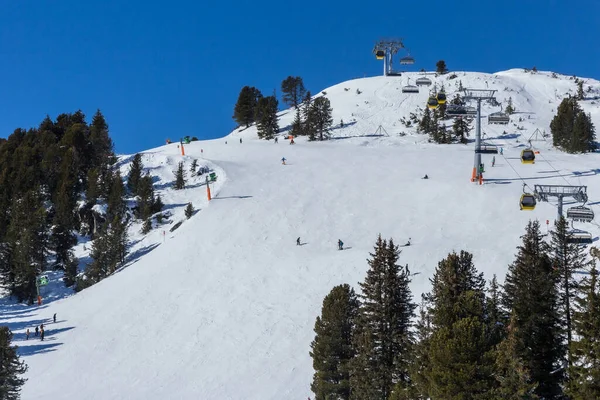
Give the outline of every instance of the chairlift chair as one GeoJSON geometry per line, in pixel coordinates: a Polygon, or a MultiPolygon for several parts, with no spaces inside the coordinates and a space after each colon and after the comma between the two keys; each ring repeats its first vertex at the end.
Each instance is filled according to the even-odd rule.
{"type": "Polygon", "coordinates": [[[483,142],[480,146],[480,150],[475,152],[477,152],[483,154],[498,154],[498,147],[495,145],[484,143],[483,142]]]}
{"type": "Polygon", "coordinates": [[[577,244],[589,244],[593,243],[593,239],[591,233],[590,233],[586,231],[574,229],[568,232],[567,241],[568,243],[577,244]]]}
{"type": "Polygon", "coordinates": [[[592,209],[584,206],[577,206],[571,207],[567,210],[567,218],[571,219],[575,221],[586,222],[591,222],[594,218],[594,213],[592,209]]]}
{"type": "Polygon", "coordinates": [[[446,115],[452,117],[466,115],[467,111],[465,107],[459,105],[451,104],[447,107],[446,111],[446,115]]]}
{"type": "Polygon", "coordinates": [[[419,86],[428,86],[432,84],[432,82],[429,78],[423,77],[416,79],[416,84],[419,86]]]}
{"type": "Polygon", "coordinates": [[[419,89],[417,86],[413,85],[407,85],[402,87],[402,93],[419,93],[419,89]]]}
{"type": "Polygon", "coordinates": [[[521,153],[521,162],[524,164],[531,164],[535,163],[535,154],[533,150],[529,149],[523,149],[521,153]]]}
{"type": "Polygon", "coordinates": [[[400,60],[400,64],[413,64],[415,63],[415,59],[411,56],[410,55],[408,56],[402,57],[400,60]]]}
{"type": "Polygon", "coordinates": [[[536,205],[536,200],[534,195],[530,193],[524,193],[521,195],[520,202],[520,210],[534,210],[536,205]]]}
{"type": "Polygon", "coordinates": [[[510,121],[510,116],[506,113],[500,112],[496,112],[491,114],[488,116],[488,124],[508,124],[510,121]]]}

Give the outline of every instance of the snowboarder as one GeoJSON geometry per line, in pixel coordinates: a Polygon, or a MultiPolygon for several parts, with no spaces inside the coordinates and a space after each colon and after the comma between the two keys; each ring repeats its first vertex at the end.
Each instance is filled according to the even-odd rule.
{"type": "Polygon", "coordinates": [[[278,143],[278,137],[275,137],[274,139],[274,143],[278,143]]]}
{"type": "Polygon", "coordinates": [[[429,179],[427,174],[421,179],[429,179]]]}
{"type": "Polygon", "coordinates": [[[290,142],[290,146],[291,145],[295,144],[293,137],[290,142]]]}
{"type": "Polygon", "coordinates": [[[284,156],[281,160],[283,165],[286,165],[286,160],[284,156]]]}
{"type": "Polygon", "coordinates": [[[26,331],[26,340],[30,339],[29,338],[30,332],[28,328],[26,331]]]}
{"type": "Polygon", "coordinates": [[[340,240],[342,239],[338,239],[338,250],[343,250],[343,245],[344,243],[340,240]]]}
{"type": "Polygon", "coordinates": [[[492,163],[492,167],[496,166],[495,165],[495,156],[493,156],[492,163]]]}
{"type": "Polygon", "coordinates": [[[35,328],[35,336],[37,337],[39,333],[39,329],[37,325],[35,328]]]}
{"type": "Polygon", "coordinates": [[[240,145],[242,142],[242,138],[240,138],[240,145]]]}
{"type": "Polygon", "coordinates": [[[301,244],[300,236],[299,238],[298,236],[296,243],[298,246],[301,244]]]}
{"type": "Polygon", "coordinates": [[[54,313],[53,318],[53,322],[56,323],[56,313],[54,313]]]}
{"type": "Polygon", "coordinates": [[[44,340],[45,332],[43,328],[43,326],[40,331],[41,341],[43,341],[44,340]]]}
{"type": "Polygon", "coordinates": [[[410,237],[405,245],[406,246],[410,246],[411,244],[411,239],[410,237]]]}

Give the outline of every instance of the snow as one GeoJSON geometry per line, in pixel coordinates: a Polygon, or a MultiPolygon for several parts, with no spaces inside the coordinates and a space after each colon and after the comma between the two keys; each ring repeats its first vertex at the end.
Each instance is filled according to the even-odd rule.
{"type": "MultiPolygon", "coordinates": [[[[473,252],[476,266],[489,280],[494,273],[502,280],[530,217],[552,222],[556,216],[556,203],[540,203],[533,212],[520,211],[518,205],[523,183],[588,185],[589,203],[600,215],[599,154],[571,155],[554,150],[550,140],[531,142],[540,153],[534,165],[522,165],[518,155],[536,127],[549,133],[549,124],[563,96],[575,93],[576,83],[563,75],[553,78],[549,72],[526,73],[518,69],[493,74],[457,72],[457,79],[426,75],[440,86],[442,81],[451,100],[461,79],[463,87],[496,88],[499,102],[511,97],[517,111],[509,126],[481,124],[490,142],[504,147],[504,157],[496,154],[496,167],[491,167],[491,155],[482,155],[486,166],[484,186],[470,183],[474,145],[434,145],[399,121],[425,104],[429,92],[422,88],[419,94],[401,94],[401,87],[421,75],[413,72],[400,77],[355,79],[324,90],[332,103],[335,124],[342,118],[347,126],[333,130],[334,141],[309,143],[300,137],[292,147],[284,139],[278,142],[257,140],[255,128],[234,131],[227,138],[185,144],[185,157],[174,143],[143,152],[143,163],[154,179],[154,186],[171,217],[146,235],[140,234],[141,222],[131,225],[131,247],[126,266],[107,279],[75,295],[66,295],[59,274],[49,272],[50,284],[43,288],[44,306],[24,307],[3,299],[0,323],[11,326],[21,355],[29,367],[22,398],[151,399],[307,399],[313,372],[309,353],[315,319],[320,313],[323,298],[335,284],[362,282],[367,268],[366,261],[378,234],[402,244],[411,237],[412,246],[402,248],[401,263],[410,265],[415,302],[429,287],[429,280],[439,260],[455,249],[473,252]],[[193,178],[183,192],[171,189],[178,161],[185,161],[187,171],[193,159],[217,172],[218,180],[211,184],[213,201],[207,200],[204,176],[193,178]],[[24,337],[24,331],[43,322],[46,327],[46,341],[24,337]],[[186,221],[184,208],[190,201],[199,212],[186,221]],[[374,136],[380,125],[390,136],[374,136]],[[337,239],[344,241],[346,250],[337,252],[337,239]],[[180,228],[170,233],[169,227],[184,220],[180,228]],[[298,235],[306,245],[295,246],[298,235]],[[56,312],[57,323],[50,322],[56,312]]],[[[596,127],[600,127],[600,107],[597,99],[582,102],[596,127]]],[[[84,265],[89,259],[90,242],[81,241],[75,250],[84,265]]],[[[280,127],[285,128],[293,120],[294,110],[281,111],[280,127]]],[[[591,232],[596,242],[600,233],[598,224],[574,224],[591,232]]],[[[132,155],[120,157],[121,174],[126,177],[132,155]]],[[[593,89],[591,96],[600,95],[600,81],[584,79],[593,89]]],[[[484,104],[484,116],[500,109],[484,104]]]]}

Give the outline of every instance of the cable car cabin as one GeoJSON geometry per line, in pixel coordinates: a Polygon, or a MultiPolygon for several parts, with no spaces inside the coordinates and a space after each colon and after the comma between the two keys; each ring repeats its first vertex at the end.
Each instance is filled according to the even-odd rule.
{"type": "Polygon", "coordinates": [[[533,150],[529,149],[523,149],[521,153],[521,162],[524,164],[531,164],[535,163],[535,154],[533,150]]]}
{"type": "Polygon", "coordinates": [[[449,104],[446,110],[446,115],[451,117],[458,116],[466,115],[467,111],[465,107],[459,105],[449,104]]]}
{"type": "Polygon", "coordinates": [[[417,86],[411,85],[407,85],[402,87],[402,93],[419,93],[419,89],[417,86]]]}
{"type": "Polygon", "coordinates": [[[520,204],[520,210],[534,210],[536,205],[536,201],[534,196],[535,195],[526,193],[521,195],[520,204]]]}
{"type": "Polygon", "coordinates": [[[430,109],[436,109],[439,105],[438,101],[436,97],[430,96],[427,103],[427,107],[430,109]]]}
{"type": "Polygon", "coordinates": [[[384,58],[385,54],[386,53],[382,50],[377,50],[375,54],[376,55],[376,59],[380,60],[384,58]]]}
{"type": "Polygon", "coordinates": [[[405,56],[407,57],[402,57],[400,60],[400,64],[413,64],[415,63],[415,59],[411,56],[405,56]]]}
{"type": "Polygon", "coordinates": [[[594,213],[592,209],[587,207],[581,206],[575,206],[577,207],[572,207],[567,210],[567,218],[571,219],[575,221],[586,222],[591,222],[594,218],[594,213]]]}
{"type": "Polygon", "coordinates": [[[510,121],[510,117],[508,114],[501,112],[495,112],[497,113],[493,113],[488,116],[488,124],[508,124],[510,121]]]}
{"type": "Polygon", "coordinates": [[[418,78],[416,81],[416,84],[419,86],[428,86],[432,84],[432,82],[429,78],[423,77],[422,78],[418,78]]]}
{"type": "Polygon", "coordinates": [[[495,145],[486,144],[482,144],[480,145],[480,149],[478,152],[476,149],[476,153],[487,154],[498,154],[498,147],[495,145]]]}
{"type": "Polygon", "coordinates": [[[589,244],[593,243],[593,239],[591,233],[581,230],[573,230],[568,232],[567,242],[569,243],[580,244],[589,244]]]}
{"type": "Polygon", "coordinates": [[[446,102],[446,96],[444,92],[439,92],[437,95],[437,100],[439,104],[445,104],[446,102]]]}

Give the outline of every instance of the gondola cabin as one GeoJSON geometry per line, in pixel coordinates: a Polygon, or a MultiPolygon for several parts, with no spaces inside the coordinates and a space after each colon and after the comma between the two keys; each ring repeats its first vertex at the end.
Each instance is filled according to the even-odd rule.
{"type": "Polygon", "coordinates": [[[525,193],[521,195],[520,204],[520,210],[528,210],[526,211],[534,210],[536,205],[536,200],[533,194],[525,193]]]}
{"type": "Polygon", "coordinates": [[[533,150],[529,149],[523,149],[521,153],[521,162],[524,164],[531,164],[535,163],[535,154],[533,150]]]}
{"type": "Polygon", "coordinates": [[[446,103],[446,94],[443,92],[439,92],[437,95],[437,100],[440,105],[446,103]]]}
{"type": "Polygon", "coordinates": [[[439,105],[437,98],[433,96],[430,96],[427,103],[427,107],[430,109],[436,109],[439,105]]]}
{"type": "Polygon", "coordinates": [[[380,60],[384,58],[385,54],[386,53],[382,50],[377,50],[375,54],[376,55],[376,59],[380,60]]]}

